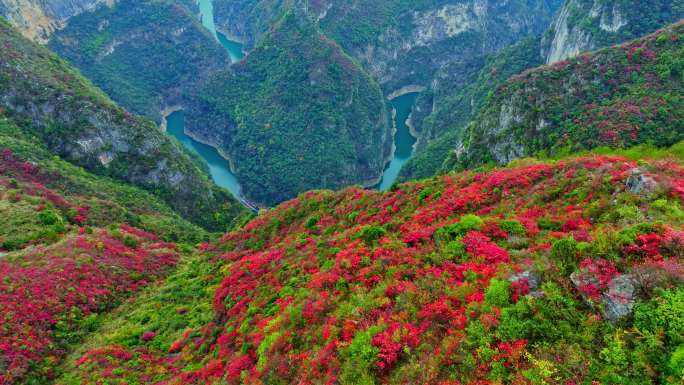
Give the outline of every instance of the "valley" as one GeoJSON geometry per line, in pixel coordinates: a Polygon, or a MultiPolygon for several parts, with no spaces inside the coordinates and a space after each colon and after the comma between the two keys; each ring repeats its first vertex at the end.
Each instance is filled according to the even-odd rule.
{"type": "Polygon", "coordinates": [[[25,0],[0,0],[0,385],[684,385],[684,0],[25,0]]]}

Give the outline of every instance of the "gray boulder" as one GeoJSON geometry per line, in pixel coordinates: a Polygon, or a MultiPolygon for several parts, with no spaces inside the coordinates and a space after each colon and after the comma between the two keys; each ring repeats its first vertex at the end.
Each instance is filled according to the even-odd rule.
{"type": "Polygon", "coordinates": [[[630,170],[630,175],[626,182],[626,186],[628,191],[634,194],[647,194],[655,191],[659,184],[651,177],[644,174],[643,170],[637,168],[630,170]]]}
{"type": "Polygon", "coordinates": [[[608,291],[602,294],[601,299],[603,306],[603,316],[611,322],[615,322],[624,317],[630,315],[636,302],[636,295],[638,283],[632,275],[621,275],[612,279],[608,286],[608,291]]]}

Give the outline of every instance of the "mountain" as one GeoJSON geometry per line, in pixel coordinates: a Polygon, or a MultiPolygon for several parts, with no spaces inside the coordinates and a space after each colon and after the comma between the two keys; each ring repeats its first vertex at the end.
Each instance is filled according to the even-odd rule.
{"type": "Polygon", "coordinates": [[[579,1],[569,0],[564,3],[554,21],[545,33],[523,40],[498,54],[491,55],[478,75],[465,84],[413,117],[414,125],[419,131],[419,140],[415,157],[408,162],[402,170],[400,179],[405,180],[425,177],[436,174],[448,155],[462,139],[463,130],[483,106],[491,90],[503,83],[509,78],[529,69],[586,51],[628,41],[643,36],[684,17],[684,7],[682,1],[661,1],[645,3],[638,1],[579,1]]]}
{"type": "Polygon", "coordinates": [[[323,33],[340,44],[342,48],[361,63],[364,67],[381,85],[386,95],[407,86],[432,87],[431,83],[461,76],[459,72],[478,70],[484,54],[498,51],[523,37],[540,33],[547,27],[562,2],[555,0],[522,1],[424,0],[409,2],[401,0],[370,1],[366,0],[352,2],[331,0],[311,1],[278,1],[270,0],[252,1],[248,0],[238,1],[216,0],[214,4],[218,28],[251,46],[269,30],[269,24],[278,19],[278,15],[296,4],[317,21],[323,33]]]}
{"type": "Polygon", "coordinates": [[[59,384],[104,383],[206,384],[220,382],[230,384],[373,384],[542,383],[676,383],[682,375],[682,288],[684,172],[681,143],[671,152],[679,157],[634,161],[622,156],[588,156],[549,163],[532,161],[481,173],[472,171],[397,186],[392,192],[380,193],[353,188],[340,192],[309,192],[260,216],[245,227],[208,246],[187,269],[180,269],[161,290],[162,296],[145,295],[123,306],[125,310],[104,323],[105,333],[94,336],[80,351],[71,356],[59,384]]]}
{"type": "Polygon", "coordinates": [[[681,99],[684,77],[684,23],[679,23],[641,39],[529,71],[515,77],[500,86],[465,131],[461,148],[450,156],[447,167],[452,164],[458,167],[475,167],[489,161],[504,165],[514,159],[541,153],[550,156],[605,146],[626,148],[639,143],[651,143],[657,146],[665,147],[684,139],[684,105],[681,99]]]}
{"type": "MultiPolygon", "coordinates": [[[[320,106],[313,99],[299,98],[296,108],[318,117],[318,121],[303,119],[299,124],[317,128],[317,136],[300,135],[299,128],[294,130],[298,138],[288,138],[303,147],[285,156],[272,152],[282,136],[259,135],[238,140],[233,128],[235,117],[222,106],[224,114],[200,99],[214,98],[225,104],[232,84],[224,75],[229,73],[227,55],[196,21],[197,5],[188,0],[181,2],[150,0],[142,1],[122,0],[75,15],[50,37],[49,46],[76,66],[99,87],[125,108],[158,121],[162,111],[178,107],[188,108],[188,131],[201,140],[215,147],[228,157],[249,198],[265,205],[273,205],[310,188],[336,188],[358,183],[371,184],[379,179],[385,161],[391,156],[392,136],[385,133],[385,123],[379,123],[381,97],[373,90],[359,101],[361,112],[353,105],[351,111],[334,100],[320,106]],[[292,166],[310,146],[313,152],[310,158],[325,163],[327,174],[319,175],[311,165],[292,166]],[[338,144],[329,132],[347,124],[354,125],[353,136],[342,135],[342,152],[330,151],[338,144]],[[327,120],[344,118],[345,122],[329,124],[324,130],[320,126],[322,114],[327,120]],[[195,91],[201,84],[207,85],[205,96],[195,91]],[[254,157],[255,148],[269,153],[254,157]],[[292,175],[291,180],[283,181],[285,175],[292,175]]],[[[216,1],[212,2],[217,30],[243,43],[248,51],[257,49],[277,35],[292,44],[288,46],[279,42],[281,55],[299,56],[298,46],[320,51],[307,54],[290,78],[279,77],[285,90],[301,88],[302,82],[318,64],[318,59],[327,54],[328,44],[310,44],[313,39],[337,43],[342,66],[354,68],[337,80],[334,73],[326,74],[330,89],[348,88],[347,79],[358,78],[372,89],[378,83],[384,95],[392,98],[406,92],[423,91],[414,112],[414,128],[420,132],[423,116],[449,92],[468,82],[482,67],[486,55],[498,52],[526,37],[537,35],[547,28],[562,0],[507,1],[453,0],[423,0],[416,2],[393,0],[352,2],[299,0],[284,1],[264,0],[216,1]],[[292,33],[282,27],[282,19],[289,13],[298,13],[312,28],[307,35],[292,33]]],[[[242,72],[275,71],[273,57],[251,55],[240,67],[242,72]]],[[[239,87],[244,96],[264,93],[262,82],[249,83],[243,79],[239,87]]],[[[252,114],[263,109],[265,103],[243,96],[252,114]]],[[[277,102],[270,114],[281,114],[287,100],[277,102]]],[[[253,125],[240,131],[253,130],[253,125]]]]}
{"type": "Polygon", "coordinates": [[[160,111],[170,106],[183,106],[185,93],[211,72],[228,66],[232,60],[216,40],[198,21],[196,12],[175,1],[144,1],[120,0],[110,7],[103,6],[70,19],[67,26],[53,35],[48,45],[55,52],[66,59],[118,103],[132,112],[144,115],[156,121],[161,121],[160,111]]]}
{"type": "Polygon", "coordinates": [[[270,206],[291,198],[304,191],[319,188],[337,189],[354,184],[376,184],[380,177],[390,145],[390,135],[383,97],[379,87],[338,45],[321,34],[306,14],[296,9],[287,14],[245,59],[226,70],[217,72],[200,85],[189,99],[187,114],[187,132],[202,141],[216,146],[231,160],[246,197],[260,204],[270,206]]]}
{"type": "Polygon", "coordinates": [[[636,0],[620,1],[567,0],[551,28],[549,37],[543,42],[543,51],[547,65],[574,56],[583,52],[639,38],[665,25],[675,22],[684,16],[684,1],[678,0],[660,0],[645,2],[636,0]]]}
{"type": "Polygon", "coordinates": [[[26,40],[5,21],[0,19],[0,44],[3,48],[3,54],[0,58],[0,106],[3,114],[15,122],[22,130],[33,135],[53,153],[95,174],[106,176],[142,187],[155,193],[186,218],[209,229],[224,231],[236,217],[244,213],[244,209],[228,192],[218,188],[209,180],[200,163],[183,152],[180,147],[156,127],[152,122],[134,115],[119,107],[75,70],[51,52],[26,40]]]}

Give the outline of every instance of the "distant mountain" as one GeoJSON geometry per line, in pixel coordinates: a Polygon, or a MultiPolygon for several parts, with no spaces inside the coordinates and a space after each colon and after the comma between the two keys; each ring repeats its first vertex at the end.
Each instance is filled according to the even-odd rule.
{"type": "Polygon", "coordinates": [[[51,151],[67,160],[96,174],[108,176],[121,181],[137,185],[155,193],[186,218],[195,223],[214,230],[225,230],[235,217],[244,212],[242,206],[226,191],[220,189],[209,180],[200,163],[192,159],[150,121],[131,114],[118,106],[71,67],[48,50],[25,39],[4,20],[0,20],[0,45],[4,48],[0,59],[0,107],[5,115],[14,121],[22,130],[33,135],[51,151]]]}
{"type": "Polygon", "coordinates": [[[461,147],[451,155],[447,167],[475,167],[487,162],[505,164],[514,159],[539,154],[551,156],[604,146],[623,148],[647,142],[663,148],[684,139],[684,102],[681,97],[684,92],[684,23],[679,23],[648,36],[622,45],[601,50],[526,72],[511,79],[498,88],[465,131],[461,147]]]}
{"type": "Polygon", "coordinates": [[[426,177],[437,173],[449,153],[458,146],[465,127],[482,107],[490,91],[511,77],[527,69],[586,51],[628,41],[643,36],[684,17],[684,1],[658,1],[645,3],[640,1],[583,1],[567,0],[547,31],[537,36],[526,39],[499,53],[489,57],[484,67],[478,75],[414,117],[414,125],[421,130],[417,154],[402,168],[401,180],[426,177]]]}

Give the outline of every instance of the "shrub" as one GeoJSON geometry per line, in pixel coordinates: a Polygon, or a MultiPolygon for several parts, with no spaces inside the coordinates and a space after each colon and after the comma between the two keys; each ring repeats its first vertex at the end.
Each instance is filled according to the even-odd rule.
{"type": "Polygon", "coordinates": [[[378,240],[387,234],[387,232],[384,227],[375,225],[368,225],[363,227],[361,231],[355,235],[355,238],[361,238],[367,245],[371,245],[378,240]]]}
{"type": "Polygon", "coordinates": [[[494,306],[503,307],[509,304],[510,293],[509,292],[510,284],[507,280],[492,279],[489,286],[485,292],[485,299],[486,303],[494,306]]]}
{"type": "Polygon", "coordinates": [[[454,240],[458,237],[465,235],[467,232],[480,229],[485,222],[478,216],[469,214],[461,217],[458,223],[450,224],[438,229],[436,233],[436,239],[441,244],[446,244],[454,240]]]}
{"type": "Polygon", "coordinates": [[[554,242],[551,252],[551,257],[557,265],[562,275],[567,276],[573,272],[577,266],[578,248],[577,249],[578,242],[571,238],[564,238],[554,242]]]}
{"type": "Polygon", "coordinates": [[[524,226],[520,222],[516,220],[504,220],[499,223],[499,227],[504,231],[510,234],[515,235],[523,236],[526,234],[526,230],[524,226]]]}

